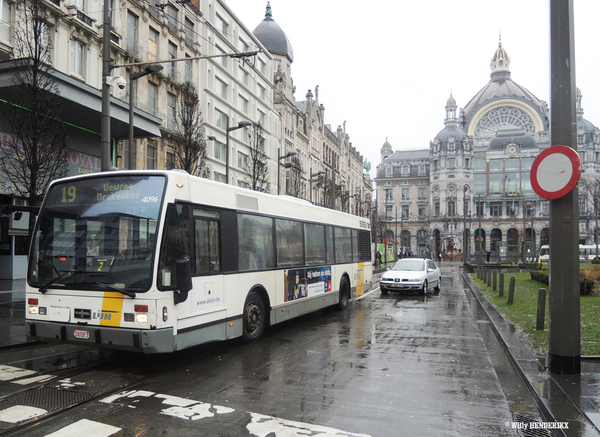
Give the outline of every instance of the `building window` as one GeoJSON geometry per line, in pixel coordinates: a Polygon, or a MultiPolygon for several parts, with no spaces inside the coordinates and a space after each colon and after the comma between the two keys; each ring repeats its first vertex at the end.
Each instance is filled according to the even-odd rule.
{"type": "Polygon", "coordinates": [[[248,112],[248,103],[249,103],[247,99],[241,95],[238,94],[238,109],[244,113],[245,114],[249,113],[248,112]]]}
{"type": "Polygon", "coordinates": [[[85,48],[84,44],[76,40],[71,40],[71,73],[80,77],[84,77],[84,58],[85,48]]]}
{"type": "Polygon", "coordinates": [[[279,60],[274,60],[273,63],[273,70],[276,71],[277,71],[280,65],[281,61],[279,60]]]}
{"type": "Polygon", "coordinates": [[[215,93],[219,96],[225,99],[227,99],[227,84],[221,80],[219,78],[215,77],[215,93]]]}
{"type": "MultiPolygon", "coordinates": [[[[187,59],[184,61],[185,65],[185,81],[187,82],[191,82],[192,80],[192,61],[191,59],[187,59]]],[[[186,53],[186,58],[190,58],[191,57],[187,54],[186,53]]]]}
{"type": "Polygon", "coordinates": [[[225,146],[226,145],[217,141],[214,141],[213,150],[215,159],[222,161],[225,161],[226,153],[225,146]]]}
{"type": "Polygon", "coordinates": [[[426,175],[427,171],[427,168],[425,164],[420,164],[418,167],[418,174],[419,176],[423,176],[426,175]]]}
{"type": "Polygon", "coordinates": [[[137,55],[139,51],[138,48],[138,23],[139,19],[138,16],[129,11],[127,13],[127,47],[126,45],[128,51],[137,55]]]}
{"type": "Polygon", "coordinates": [[[434,216],[438,217],[440,214],[440,202],[438,201],[437,200],[434,204],[434,216]]]}
{"type": "Polygon", "coordinates": [[[11,3],[6,0],[2,0],[2,7],[0,10],[0,39],[6,41],[10,41],[11,28],[10,24],[12,20],[11,19],[11,3]]]}
{"type": "Polygon", "coordinates": [[[148,56],[148,60],[153,61],[158,60],[159,31],[151,27],[149,29],[149,35],[148,56]]]}
{"type": "Polygon", "coordinates": [[[225,183],[226,181],[226,176],[223,174],[216,172],[214,172],[214,180],[218,182],[225,183]]]}
{"type": "Polygon", "coordinates": [[[177,8],[169,4],[167,6],[167,15],[168,25],[173,29],[171,30],[176,30],[178,26],[178,20],[177,18],[178,12],[177,8]]]}
{"type": "Polygon", "coordinates": [[[165,165],[167,170],[169,170],[175,168],[175,156],[173,151],[171,150],[167,150],[166,155],[165,165]]]}
{"type": "Polygon", "coordinates": [[[245,69],[241,66],[239,66],[238,69],[238,80],[243,84],[246,86],[248,86],[248,74],[245,69]]]}
{"type": "Polygon", "coordinates": [[[386,201],[394,200],[393,199],[393,190],[391,189],[385,189],[385,197],[386,201]]]}
{"type": "Polygon", "coordinates": [[[171,93],[167,93],[167,127],[172,130],[176,129],[175,128],[176,108],[176,96],[171,93]]]}
{"type": "Polygon", "coordinates": [[[266,124],[266,114],[260,110],[257,110],[257,117],[259,122],[261,126],[265,126],[266,124]]]}
{"type": "Polygon", "coordinates": [[[447,161],[448,165],[448,169],[455,169],[455,158],[448,158],[447,161]]]}
{"type": "Polygon", "coordinates": [[[427,214],[427,207],[424,205],[419,205],[418,207],[418,211],[419,219],[423,219],[426,218],[427,214]]]}
{"type": "Polygon", "coordinates": [[[216,126],[222,129],[226,129],[227,123],[227,118],[226,114],[216,109],[215,110],[215,126],[216,126]]]}
{"type": "Polygon", "coordinates": [[[244,169],[245,166],[248,158],[248,156],[240,152],[238,152],[238,168],[243,169],[244,169]]]}
{"type": "Polygon", "coordinates": [[[72,0],[72,4],[78,9],[83,12],[85,12],[85,4],[84,0],[72,0]]]}
{"type": "Polygon", "coordinates": [[[194,37],[195,33],[194,28],[194,24],[190,19],[186,17],[185,20],[185,39],[188,44],[188,45],[193,46],[194,42],[194,37]]]}
{"type": "Polygon", "coordinates": [[[455,216],[456,216],[456,204],[454,200],[450,200],[449,202],[448,200],[448,216],[452,217],[455,216]]]}
{"type": "Polygon", "coordinates": [[[156,114],[157,106],[157,91],[158,87],[155,83],[148,82],[148,111],[149,113],[154,115],[156,114]]]}
{"type": "Polygon", "coordinates": [[[476,206],[476,213],[477,217],[484,217],[484,211],[485,203],[480,201],[477,201],[476,206]]]}
{"type": "Polygon", "coordinates": [[[466,169],[470,169],[471,167],[471,159],[469,158],[464,158],[464,168],[466,169]]]}
{"type": "Polygon", "coordinates": [[[215,22],[215,26],[217,30],[221,32],[224,36],[227,36],[228,26],[227,22],[220,16],[216,14],[215,22]]]}
{"type": "Polygon", "coordinates": [[[157,149],[155,145],[148,144],[147,149],[147,163],[146,168],[149,169],[156,169],[156,159],[157,149]]]}
{"type": "Polygon", "coordinates": [[[409,218],[410,209],[409,205],[402,205],[401,214],[401,218],[404,220],[410,219],[409,218]]]}
{"type": "Polygon", "coordinates": [[[519,214],[519,202],[509,201],[506,204],[506,215],[509,217],[517,217],[519,214]]]}
{"type": "Polygon", "coordinates": [[[409,194],[410,188],[406,187],[402,187],[404,188],[401,188],[401,199],[404,200],[408,200],[409,198],[409,194]]]}
{"type": "Polygon", "coordinates": [[[391,177],[392,175],[392,167],[390,166],[386,166],[385,171],[385,176],[387,177],[391,177]]]}
{"type": "MultiPolygon", "coordinates": [[[[168,58],[169,60],[173,60],[177,58],[177,46],[169,40],[168,47],[168,58]]],[[[169,62],[169,76],[172,80],[176,80],[177,78],[177,68],[176,66],[177,62],[169,62]]]]}
{"type": "Polygon", "coordinates": [[[409,176],[410,174],[410,167],[409,165],[405,165],[401,167],[401,175],[404,176],[409,176]]]}
{"type": "Polygon", "coordinates": [[[225,52],[219,46],[215,46],[215,54],[220,55],[222,55],[221,56],[217,58],[221,65],[225,68],[227,67],[227,56],[223,56],[225,55],[225,52]]]}
{"type": "Polygon", "coordinates": [[[421,200],[425,200],[427,197],[427,188],[425,187],[418,187],[418,199],[421,200]]]}
{"type": "Polygon", "coordinates": [[[502,214],[502,203],[500,202],[491,202],[490,205],[490,216],[493,217],[500,217],[502,214]]]}
{"type": "Polygon", "coordinates": [[[439,162],[436,158],[436,160],[433,160],[433,171],[438,171],[439,167],[439,162]]]}

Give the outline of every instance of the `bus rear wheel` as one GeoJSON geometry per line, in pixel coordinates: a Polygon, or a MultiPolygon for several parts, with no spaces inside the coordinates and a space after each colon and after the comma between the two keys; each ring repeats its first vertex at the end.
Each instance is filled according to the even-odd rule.
{"type": "Polygon", "coordinates": [[[350,287],[348,282],[346,278],[342,278],[340,285],[339,298],[338,309],[342,310],[346,309],[347,306],[349,301],[350,291],[350,287]]]}
{"type": "Polygon", "coordinates": [[[262,335],[265,329],[266,317],[265,306],[263,301],[259,294],[255,292],[251,292],[248,296],[244,305],[243,322],[243,331],[242,336],[244,342],[248,343],[257,341],[262,335]]]}

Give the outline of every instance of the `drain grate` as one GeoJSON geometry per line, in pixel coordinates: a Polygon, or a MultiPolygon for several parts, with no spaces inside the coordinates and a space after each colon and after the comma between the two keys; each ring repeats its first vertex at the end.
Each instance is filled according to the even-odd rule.
{"type": "Polygon", "coordinates": [[[521,435],[527,437],[552,437],[552,436],[547,429],[539,428],[531,428],[530,423],[542,423],[538,418],[539,416],[535,414],[531,413],[525,413],[513,412],[513,419],[515,423],[519,423],[524,425],[524,427],[519,429],[521,435]]]}
{"type": "Polygon", "coordinates": [[[0,411],[14,406],[19,405],[35,407],[44,409],[50,412],[58,411],[85,401],[95,395],[95,393],[62,389],[54,387],[40,387],[14,394],[0,400],[0,411]]]}

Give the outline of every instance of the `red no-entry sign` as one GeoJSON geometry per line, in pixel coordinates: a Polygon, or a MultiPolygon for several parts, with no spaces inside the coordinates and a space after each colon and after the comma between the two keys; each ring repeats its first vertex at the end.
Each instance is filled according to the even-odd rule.
{"type": "Polygon", "coordinates": [[[582,170],[579,156],[575,150],[569,147],[562,145],[555,145],[541,152],[535,160],[531,169],[530,178],[532,186],[536,194],[545,199],[557,199],[567,194],[576,186],[580,179],[582,170]]]}

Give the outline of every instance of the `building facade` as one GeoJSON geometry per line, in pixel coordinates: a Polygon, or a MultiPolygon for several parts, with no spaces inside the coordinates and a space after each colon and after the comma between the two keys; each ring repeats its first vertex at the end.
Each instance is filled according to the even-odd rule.
{"type": "MultiPolygon", "coordinates": [[[[387,141],[382,148],[376,180],[379,211],[385,211],[388,222],[396,223],[394,210],[405,211],[401,227],[406,236],[401,238],[402,246],[421,253],[422,244],[418,243],[418,235],[427,240],[427,245],[434,258],[460,259],[519,262],[535,259],[541,245],[549,244],[549,202],[535,195],[530,182],[530,171],[537,155],[549,146],[549,106],[511,78],[510,59],[501,42],[492,57],[490,81],[460,110],[452,94],[447,100],[444,127],[430,143],[428,148],[415,151],[393,151],[387,141]],[[427,178],[417,180],[422,186],[421,194],[427,198],[427,222],[420,219],[424,202],[419,203],[419,193],[414,200],[415,190],[404,190],[409,197],[404,197],[401,188],[415,183],[414,176],[420,166],[427,169],[427,178]]],[[[583,174],[578,188],[580,203],[580,244],[594,244],[596,236],[596,217],[599,210],[599,185],[600,131],[583,117],[581,92],[577,89],[577,147],[583,166],[583,174]]],[[[400,238],[388,228],[388,234],[400,238]]]]}
{"type": "MultiPolygon", "coordinates": [[[[182,138],[177,129],[177,106],[183,84],[190,82],[197,88],[204,125],[209,179],[246,187],[249,175],[244,171],[254,127],[260,124],[263,150],[266,156],[271,193],[286,193],[309,199],[314,192],[316,202],[357,213],[366,211],[356,199],[361,192],[361,202],[370,199],[371,180],[362,172],[362,157],[351,144],[342,128],[333,133],[323,120],[324,109],[316,97],[298,105],[294,100],[291,74],[292,50],[286,36],[272,19],[269,4],[266,17],[276,30],[261,36],[261,25],[252,33],[223,0],[180,2],[128,0],[124,2],[111,2],[110,50],[112,78],[123,77],[122,86],[111,85],[110,102],[110,167],[117,169],[160,169],[173,167],[175,151],[182,138]],[[320,182],[323,187],[333,187],[331,196],[336,203],[327,203],[317,188],[320,182]],[[284,49],[268,46],[274,41],[268,37],[282,34],[288,44],[284,49]],[[144,75],[145,69],[161,62],[163,69],[144,75]],[[309,185],[311,167],[322,178],[309,185]],[[296,154],[284,160],[278,158],[292,151],[296,154]]],[[[48,48],[47,63],[53,67],[51,74],[60,94],[68,140],[67,158],[70,175],[101,171],[101,136],[103,72],[102,63],[104,21],[102,0],[30,0],[23,2],[0,0],[0,101],[11,103],[12,78],[17,68],[14,60],[25,56],[19,49],[16,30],[19,25],[28,25],[24,8],[32,4],[39,6],[42,29],[37,38],[41,46],[48,48]]],[[[28,242],[26,214],[20,221],[6,214],[0,222],[3,238],[0,244],[0,278],[25,277],[28,242]]],[[[0,174],[0,205],[22,203],[4,176],[0,174]]],[[[13,135],[0,120],[0,141],[8,141],[13,135]]]]}

